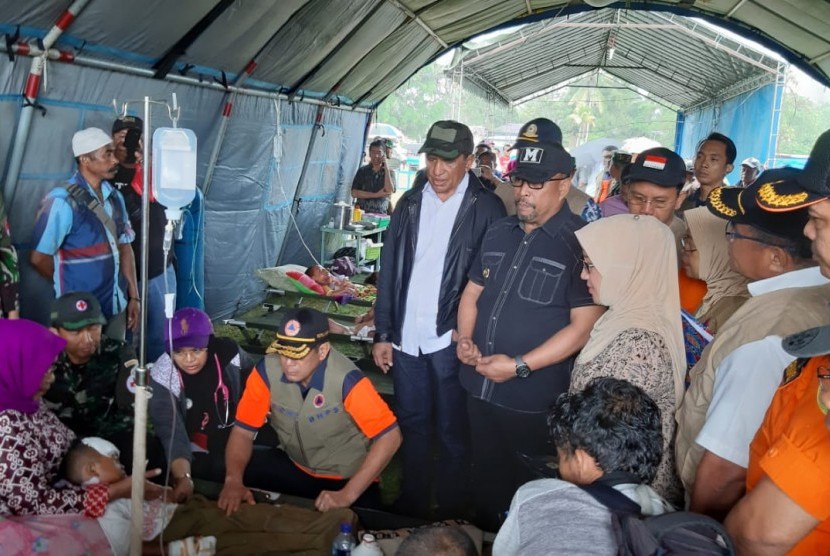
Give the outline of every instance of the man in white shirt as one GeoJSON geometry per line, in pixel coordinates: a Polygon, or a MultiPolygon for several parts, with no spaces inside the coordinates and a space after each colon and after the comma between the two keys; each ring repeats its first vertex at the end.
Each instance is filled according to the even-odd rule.
{"type": "Polygon", "coordinates": [[[432,447],[437,436],[439,451],[438,466],[436,470],[436,497],[441,515],[456,516],[465,504],[468,449],[468,429],[465,394],[458,379],[459,362],[456,356],[456,315],[460,296],[467,282],[467,274],[477,254],[482,236],[491,223],[505,216],[504,205],[497,196],[485,188],[472,172],[474,140],[468,126],[454,121],[440,121],[433,124],[420,151],[426,154],[428,182],[407,192],[398,202],[385,237],[375,310],[376,329],[373,350],[374,361],[385,372],[392,371],[395,394],[395,410],[404,440],[402,448],[403,479],[398,506],[399,511],[423,517],[429,517],[433,468],[432,447]]]}
{"type": "Polygon", "coordinates": [[[812,260],[809,240],[801,234],[808,217],[806,208],[786,213],[775,213],[762,210],[755,201],[758,189],[769,183],[796,181],[800,170],[785,168],[766,171],[750,188],[717,188],[709,195],[708,206],[713,213],[729,221],[726,230],[732,267],[751,281],[748,286],[752,297],[727,320],[690,373],[690,386],[678,411],[678,436],[676,442],[678,470],[686,488],[691,510],[722,520],[744,493],[750,445],[782,376],[782,370],[796,360],[781,347],[781,338],[801,330],[830,323],[830,282],[822,276],[812,260]]]}

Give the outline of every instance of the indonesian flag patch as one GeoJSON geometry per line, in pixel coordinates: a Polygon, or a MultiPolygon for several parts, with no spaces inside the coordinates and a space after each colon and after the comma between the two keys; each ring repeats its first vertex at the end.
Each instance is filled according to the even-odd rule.
{"type": "Polygon", "coordinates": [[[649,168],[657,170],[663,170],[667,163],[667,158],[658,156],[651,155],[647,155],[643,163],[643,168],[649,168]]]}

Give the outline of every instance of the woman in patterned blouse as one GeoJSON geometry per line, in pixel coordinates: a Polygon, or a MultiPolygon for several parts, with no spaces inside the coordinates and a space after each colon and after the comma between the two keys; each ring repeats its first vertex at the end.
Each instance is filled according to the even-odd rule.
{"type": "Polygon", "coordinates": [[[661,412],[664,446],[663,457],[651,486],[669,502],[679,506],[683,502],[682,489],[675,472],[673,442],[675,427],[674,413],[683,393],[683,379],[686,367],[685,351],[680,319],[680,309],[677,276],[677,256],[674,237],[668,226],[651,216],[623,214],[600,219],[577,231],[576,236],[585,254],[582,274],[595,303],[608,307],[608,311],[596,322],[589,339],[576,360],[571,379],[571,393],[581,391],[595,377],[606,376],[628,381],[644,390],[657,404],[661,412]]]}
{"type": "MultiPolygon", "coordinates": [[[[90,517],[100,517],[109,500],[130,497],[131,487],[129,478],[110,485],[93,485],[84,489],[77,487],[57,488],[53,486],[62,460],[76,436],[60,420],[42,404],[41,398],[54,381],[52,364],[67,342],[39,324],[26,320],[0,320],[0,432],[0,515],[84,514],[90,517]]],[[[162,492],[161,487],[145,482],[146,498],[158,497],[162,492]]],[[[153,470],[148,475],[158,474],[160,470],[153,470]]]]}

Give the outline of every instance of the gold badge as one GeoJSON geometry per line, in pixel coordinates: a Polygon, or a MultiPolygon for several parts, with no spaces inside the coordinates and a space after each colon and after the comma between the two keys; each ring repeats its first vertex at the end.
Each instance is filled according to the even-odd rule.
{"type": "Polygon", "coordinates": [[[533,139],[538,139],[538,129],[536,124],[530,124],[527,128],[523,134],[523,137],[533,139]]]}
{"type": "Polygon", "coordinates": [[[490,273],[490,269],[489,268],[485,268],[482,273],[484,278],[486,279],[488,278],[490,273]]]}
{"type": "Polygon", "coordinates": [[[782,195],[777,193],[774,186],[784,181],[783,179],[778,181],[765,184],[758,189],[758,198],[766,205],[772,207],[789,207],[803,203],[807,200],[808,194],[804,192],[782,195]]]}
{"type": "Polygon", "coordinates": [[[810,359],[797,359],[790,363],[784,370],[782,379],[781,386],[783,386],[791,382],[797,378],[806,364],[810,359]]]}
{"type": "Polygon", "coordinates": [[[736,210],[732,209],[723,202],[721,195],[724,187],[718,187],[711,192],[708,201],[710,206],[721,215],[727,218],[733,218],[738,214],[736,210]]]}

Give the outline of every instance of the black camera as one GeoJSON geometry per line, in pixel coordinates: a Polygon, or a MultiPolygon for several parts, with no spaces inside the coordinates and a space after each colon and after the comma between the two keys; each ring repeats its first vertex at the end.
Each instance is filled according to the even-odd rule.
{"type": "Polygon", "coordinates": [[[139,148],[139,144],[142,134],[142,130],[135,128],[130,128],[127,132],[124,139],[124,146],[126,150],[125,161],[123,162],[132,164],[136,162],[136,152],[139,148]]]}

